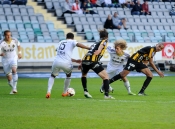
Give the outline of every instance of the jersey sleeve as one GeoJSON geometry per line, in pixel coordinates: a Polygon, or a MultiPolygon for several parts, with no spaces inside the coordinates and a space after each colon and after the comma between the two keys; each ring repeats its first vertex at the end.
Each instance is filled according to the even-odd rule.
{"type": "Polygon", "coordinates": [[[75,40],[74,39],[73,43],[74,48],[76,46],[78,42],[75,40]]]}
{"type": "Polygon", "coordinates": [[[107,44],[106,40],[105,40],[101,42],[100,45],[106,46],[107,44]]]}
{"type": "Polygon", "coordinates": [[[19,46],[20,46],[20,44],[19,40],[18,40],[14,38],[12,39],[14,40],[16,45],[19,46]]]}
{"type": "Polygon", "coordinates": [[[115,53],[115,50],[109,46],[107,48],[107,52],[110,53],[115,53]]]}
{"type": "Polygon", "coordinates": [[[124,55],[125,53],[126,59],[130,58],[130,55],[129,54],[125,52],[124,55]]]}

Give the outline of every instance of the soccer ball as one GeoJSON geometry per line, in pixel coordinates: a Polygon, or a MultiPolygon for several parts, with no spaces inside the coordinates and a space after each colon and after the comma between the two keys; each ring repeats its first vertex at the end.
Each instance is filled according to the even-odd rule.
{"type": "Polygon", "coordinates": [[[72,97],[73,96],[75,95],[75,90],[72,88],[68,88],[67,90],[68,96],[72,97]]]}

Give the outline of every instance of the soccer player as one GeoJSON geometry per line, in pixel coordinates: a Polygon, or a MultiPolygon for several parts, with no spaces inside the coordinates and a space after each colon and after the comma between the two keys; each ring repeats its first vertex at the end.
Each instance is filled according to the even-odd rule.
{"type": "Polygon", "coordinates": [[[80,43],[79,43],[75,40],[74,39],[74,34],[72,33],[68,33],[66,37],[66,40],[63,40],[58,43],[58,46],[56,50],[57,52],[57,56],[56,56],[52,66],[52,72],[50,77],[48,81],[48,88],[46,96],[46,98],[50,98],[51,92],[54,82],[55,77],[57,76],[61,69],[62,70],[63,70],[66,75],[66,77],[64,83],[64,91],[62,95],[64,97],[68,95],[67,92],[67,90],[70,84],[71,78],[71,74],[73,67],[72,62],[81,63],[81,60],[71,59],[73,49],[77,46],[78,47],[86,49],[88,49],[90,48],[86,46],[80,43]]]}
{"type": "Polygon", "coordinates": [[[7,31],[4,31],[4,38],[0,43],[0,56],[2,56],[2,64],[4,72],[5,73],[7,77],[8,82],[9,86],[10,84],[11,90],[10,94],[14,94],[17,93],[17,83],[18,79],[17,68],[17,63],[18,59],[21,59],[22,57],[20,43],[18,40],[11,37],[11,32],[9,30],[5,30],[7,31]],[[18,49],[18,53],[17,55],[16,48],[18,49]]]}
{"type": "MultiPolygon", "coordinates": [[[[123,51],[124,50],[127,48],[127,45],[125,40],[118,40],[114,42],[114,48],[108,47],[107,46],[107,50],[110,55],[110,61],[108,63],[107,68],[107,72],[110,79],[121,72],[123,69],[124,62],[126,62],[130,56],[130,55],[123,51]]],[[[137,95],[133,93],[132,93],[130,88],[130,84],[127,78],[126,77],[122,77],[124,78],[120,78],[122,79],[129,95],[137,95]]],[[[103,86],[100,90],[101,93],[103,93],[103,86]]]]}
{"type": "Polygon", "coordinates": [[[143,96],[147,95],[144,92],[145,90],[148,86],[151,81],[153,76],[151,71],[149,69],[143,62],[145,62],[149,61],[149,63],[153,69],[157,72],[160,77],[164,77],[164,74],[156,68],[156,67],[153,62],[153,57],[156,53],[157,52],[161,51],[164,47],[163,43],[159,43],[155,45],[157,46],[150,47],[152,46],[147,46],[139,50],[135,53],[129,58],[125,67],[123,71],[119,74],[110,79],[109,82],[110,84],[119,79],[127,76],[130,72],[131,71],[136,70],[137,72],[141,72],[145,74],[146,76],[146,80],[145,80],[141,89],[138,94],[138,95],[143,96]]]}
{"type": "Polygon", "coordinates": [[[87,89],[87,81],[86,77],[89,70],[91,69],[103,79],[104,89],[105,89],[104,98],[107,99],[114,99],[113,97],[108,94],[109,84],[109,79],[107,73],[104,69],[102,65],[99,62],[103,55],[107,47],[108,43],[108,33],[105,29],[98,32],[100,33],[100,37],[101,41],[98,42],[93,44],[90,49],[86,54],[82,60],[81,70],[82,72],[82,79],[81,77],[82,84],[84,91],[84,96],[87,98],[92,98],[92,97],[89,93],[87,89]]]}

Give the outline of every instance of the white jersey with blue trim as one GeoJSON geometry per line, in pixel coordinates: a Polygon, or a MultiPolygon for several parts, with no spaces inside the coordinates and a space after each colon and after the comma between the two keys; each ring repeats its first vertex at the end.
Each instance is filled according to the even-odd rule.
{"type": "Polygon", "coordinates": [[[64,40],[60,41],[56,50],[57,52],[56,58],[55,59],[59,60],[61,62],[71,62],[71,60],[72,52],[75,47],[77,43],[77,41],[76,40],[68,39],[66,40],[64,40]]]}
{"type": "Polygon", "coordinates": [[[109,45],[107,48],[107,50],[110,55],[110,61],[108,63],[107,67],[107,71],[113,71],[117,69],[123,69],[123,66],[126,61],[127,61],[130,56],[130,55],[125,52],[124,53],[122,56],[120,56],[116,54],[116,50],[115,49],[110,47],[109,45]]]}

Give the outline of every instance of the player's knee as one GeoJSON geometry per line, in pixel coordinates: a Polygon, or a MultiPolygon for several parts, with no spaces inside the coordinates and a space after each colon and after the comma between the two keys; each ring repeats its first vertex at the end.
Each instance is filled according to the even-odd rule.
{"type": "Polygon", "coordinates": [[[52,74],[51,73],[51,77],[55,78],[56,76],[52,74]]]}
{"type": "Polygon", "coordinates": [[[67,74],[66,73],[66,77],[71,77],[71,73],[67,74]]]}
{"type": "Polygon", "coordinates": [[[153,78],[153,75],[151,74],[149,75],[146,76],[152,78],[153,78]]]}
{"type": "Polygon", "coordinates": [[[6,75],[7,77],[12,75],[12,73],[7,73],[6,75]]]}

